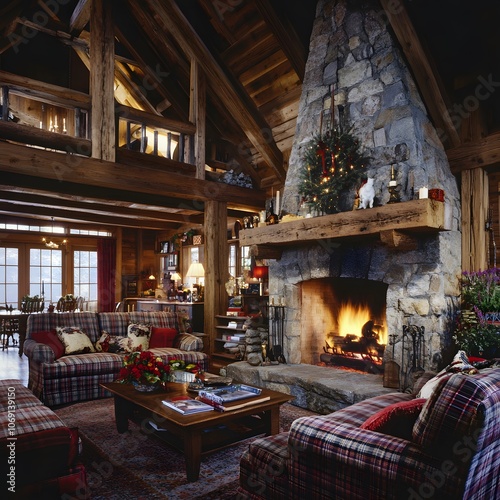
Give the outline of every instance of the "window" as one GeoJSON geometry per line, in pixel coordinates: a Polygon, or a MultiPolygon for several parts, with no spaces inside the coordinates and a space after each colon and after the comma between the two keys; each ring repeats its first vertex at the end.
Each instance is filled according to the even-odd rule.
{"type": "Polygon", "coordinates": [[[76,250],[73,252],[74,284],[74,295],[78,297],[83,297],[86,303],[90,305],[91,310],[97,308],[97,251],[81,250],[76,250]]]}
{"type": "Polygon", "coordinates": [[[235,244],[230,244],[229,247],[228,267],[229,275],[233,277],[237,277],[237,245],[235,244]]]}
{"type": "Polygon", "coordinates": [[[62,259],[62,250],[52,249],[48,249],[30,248],[29,273],[29,296],[43,295],[47,301],[55,303],[62,295],[62,278],[63,274],[62,259]]]}
{"type": "Polygon", "coordinates": [[[0,250],[0,304],[10,306],[17,308],[19,304],[19,289],[18,285],[19,261],[19,250],[16,248],[6,248],[2,247],[0,250]]]}

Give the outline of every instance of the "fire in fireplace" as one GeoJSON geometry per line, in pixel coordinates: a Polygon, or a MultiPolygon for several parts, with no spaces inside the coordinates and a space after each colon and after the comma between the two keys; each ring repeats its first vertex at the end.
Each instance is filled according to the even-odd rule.
{"type": "Polygon", "coordinates": [[[302,343],[303,362],[340,365],[346,366],[360,370],[378,373],[382,370],[382,360],[387,339],[386,322],[386,302],[387,284],[370,280],[347,278],[322,278],[302,282],[302,331],[308,334],[301,337],[308,340],[302,343]]]}
{"type": "Polygon", "coordinates": [[[383,358],[385,345],[380,343],[381,335],[380,333],[383,329],[382,325],[378,325],[372,320],[368,320],[361,328],[360,335],[352,334],[340,335],[332,333],[328,335],[323,348],[324,352],[320,356],[321,361],[327,364],[335,366],[343,366],[373,373],[380,373],[383,369],[383,358]]]}

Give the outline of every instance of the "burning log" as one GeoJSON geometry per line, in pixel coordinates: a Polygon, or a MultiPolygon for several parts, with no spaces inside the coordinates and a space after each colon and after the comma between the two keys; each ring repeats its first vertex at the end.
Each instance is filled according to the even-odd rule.
{"type": "Polygon", "coordinates": [[[362,326],[361,336],[350,334],[343,336],[332,333],[328,335],[329,340],[334,344],[332,345],[325,341],[324,353],[320,357],[321,361],[337,366],[345,366],[379,374],[382,370],[382,363],[385,345],[379,344],[379,333],[374,330],[381,328],[380,325],[375,325],[371,319],[362,326]]]}

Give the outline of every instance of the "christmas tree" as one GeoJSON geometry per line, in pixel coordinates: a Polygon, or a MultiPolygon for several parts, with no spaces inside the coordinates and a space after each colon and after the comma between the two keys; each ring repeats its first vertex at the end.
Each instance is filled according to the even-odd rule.
{"type": "Polygon", "coordinates": [[[311,203],[319,213],[331,214],[341,211],[340,204],[341,196],[355,186],[362,176],[366,159],[360,154],[359,140],[348,132],[340,132],[335,129],[323,136],[316,137],[307,145],[303,159],[303,168],[299,192],[303,197],[304,202],[311,203]]]}

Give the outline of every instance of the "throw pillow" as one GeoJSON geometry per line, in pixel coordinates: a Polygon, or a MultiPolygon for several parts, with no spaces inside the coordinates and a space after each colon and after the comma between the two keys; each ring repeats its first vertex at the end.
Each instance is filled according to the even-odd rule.
{"type": "Polygon", "coordinates": [[[58,336],[65,348],[65,354],[68,355],[73,354],[94,353],[95,349],[89,337],[77,327],[57,327],[56,330],[58,336]]]}
{"type": "Polygon", "coordinates": [[[55,330],[49,331],[32,332],[31,338],[37,342],[45,344],[49,346],[53,350],[54,354],[54,359],[57,359],[61,357],[65,354],[65,349],[55,330]]]}
{"type": "Polygon", "coordinates": [[[416,397],[429,398],[435,389],[441,378],[446,377],[448,378],[451,374],[456,373],[475,374],[479,372],[469,361],[468,357],[464,351],[458,351],[449,365],[438,373],[438,374],[427,382],[422,388],[416,397]]]}
{"type": "Polygon", "coordinates": [[[149,349],[149,343],[151,332],[151,325],[140,324],[136,323],[131,323],[128,325],[127,334],[128,342],[127,347],[127,351],[130,352],[137,350],[145,351],[149,349]]]}
{"type": "Polygon", "coordinates": [[[408,440],[412,440],[412,431],[416,420],[421,411],[423,406],[427,400],[423,397],[392,404],[374,414],[363,423],[360,428],[374,431],[408,440]]]}
{"type": "Polygon", "coordinates": [[[98,352],[123,353],[127,352],[127,348],[129,339],[126,337],[111,335],[107,332],[103,331],[101,336],[96,343],[95,347],[98,352]]]}
{"type": "Polygon", "coordinates": [[[478,370],[471,364],[468,357],[464,351],[460,350],[454,357],[451,363],[446,368],[447,373],[456,373],[477,374],[478,370]]]}
{"type": "Polygon", "coordinates": [[[175,338],[178,334],[177,330],[172,328],[168,328],[152,327],[151,331],[151,335],[149,344],[149,348],[173,347],[175,338]]]}

